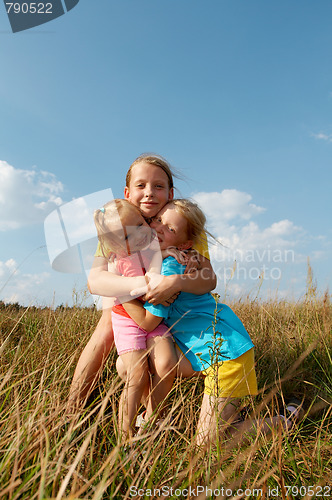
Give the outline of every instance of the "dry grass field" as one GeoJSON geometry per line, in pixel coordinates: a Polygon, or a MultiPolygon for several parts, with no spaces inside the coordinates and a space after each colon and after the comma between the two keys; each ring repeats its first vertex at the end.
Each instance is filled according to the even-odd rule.
{"type": "Polygon", "coordinates": [[[129,453],[118,444],[117,425],[117,404],[121,387],[115,371],[115,352],[110,357],[99,383],[81,414],[70,420],[64,419],[64,411],[71,378],[79,355],[94,329],[100,314],[95,309],[80,307],[51,309],[0,304],[0,409],[0,498],[17,499],[50,499],[203,498],[327,498],[332,496],[332,310],[328,293],[321,297],[314,293],[300,302],[245,300],[231,305],[246,326],[256,345],[257,374],[260,391],[253,404],[261,416],[274,413],[285,398],[294,395],[304,400],[305,417],[292,432],[277,428],[268,439],[258,433],[245,446],[233,440],[216,441],[206,452],[197,452],[194,446],[195,429],[202,393],[202,380],[176,383],[170,395],[170,419],[159,431],[153,430],[135,442],[136,453],[129,453]]]}

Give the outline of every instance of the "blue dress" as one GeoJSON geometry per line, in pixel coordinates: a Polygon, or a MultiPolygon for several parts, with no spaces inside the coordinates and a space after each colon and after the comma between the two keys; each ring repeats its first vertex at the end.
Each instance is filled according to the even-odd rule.
{"type": "MultiPolygon", "coordinates": [[[[210,293],[199,295],[181,292],[176,300],[168,307],[161,305],[153,305],[146,302],[144,306],[151,314],[163,318],[165,323],[171,330],[174,338],[180,349],[191,363],[193,370],[201,371],[218,362],[235,359],[251,349],[254,345],[241,321],[227,305],[218,303],[210,293]]],[[[177,262],[173,257],[167,257],[163,262],[161,274],[165,275],[184,274],[185,267],[177,262]]]]}

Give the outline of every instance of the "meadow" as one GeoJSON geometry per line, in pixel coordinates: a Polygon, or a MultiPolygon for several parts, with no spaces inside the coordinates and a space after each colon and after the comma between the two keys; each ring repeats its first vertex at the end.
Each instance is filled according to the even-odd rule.
{"type": "Polygon", "coordinates": [[[115,351],[109,358],[100,380],[81,413],[70,419],[65,418],[65,407],[70,383],[79,354],[91,335],[100,316],[100,312],[87,307],[28,308],[0,303],[0,498],[17,499],[55,499],[200,498],[327,498],[332,496],[332,310],[329,294],[312,293],[297,303],[278,300],[266,301],[247,298],[231,305],[246,326],[256,346],[257,375],[260,393],[253,401],[243,401],[255,408],[255,416],[273,415],[290,395],[304,400],[305,416],[290,433],[278,426],[267,439],[259,431],[244,444],[232,439],[219,439],[204,452],[195,450],[194,439],[203,386],[201,380],[177,382],[169,397],[169,417],[161,428],[135,440],[136,453],[126,451],[119,443],[117,428],[117,405],[122,386],[115,372],[115,351]]]}

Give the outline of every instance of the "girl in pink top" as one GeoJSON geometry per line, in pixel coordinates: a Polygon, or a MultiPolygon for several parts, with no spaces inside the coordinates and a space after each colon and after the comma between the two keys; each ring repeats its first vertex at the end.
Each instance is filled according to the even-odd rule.
{"type": "MultiPolygon", "coordinates": [[[[150,378],[149,374],[148,357],[150,353],[153,357],[156,369],[156,373],[152,380],[151,392],[154,396],[146,401],[150,413],[155,412],[156,408],[153,402],[157,400],[162,401],[171,389],[176,373],[177,358],[169,328],[162,322],[152,331],[148,332],[137,325],[126,312],[121,303],[132,297],[122,297],[116,301],[112,311],[112,320],[115,344],[126,373],[125,386],[120,400],[119,411],[119,421],[120,431],[123,437],[131,436],[134,431],[134,426],[137,414],[143,394],[149,395],[150,378]]],[[[122,276],[127,277],[145,276],[147,272],[160,274],[162,259],[158,238],[142,216],[139,209],[126,200],[117,199],[109,202],[102,208],[95,211],[94,217],[102,254],[107,259],[112,262],[112,271],[122,276]]],[[[159,406],[158,413],[162,410],[159,406]]]]}

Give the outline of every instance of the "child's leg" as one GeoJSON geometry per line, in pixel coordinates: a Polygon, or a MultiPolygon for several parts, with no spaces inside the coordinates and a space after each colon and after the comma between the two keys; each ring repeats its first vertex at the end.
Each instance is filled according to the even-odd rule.
{"type": "Polygon", "coordinates": [[[257,384],[254,366],[254,351],[251,349],[235,359],[221,362],[213,364],[205,370],[204,393],[198,425],[196,442],[199,447],[216,438],[216,433],[220,431],[230,433],[237,428],[237,422],[240,418],[238,409],[240,402],[240,398],[249,394],[253,395],[257,393],[257,384]]]}
{"type": "Polygon", "coordinates": [[[299,408],[288,408],[293,418],[277,415],[271,418],[257,419],[248,418],[243,421],[239,413],[240,397],[257,394],[257,384],[254,366],[254,351],[251,349],[234,360],[228,360],[212,366],[205,371],[206,375],[204,383],[205,388],[199,420],[196,439],[198,446],[207,445],[211,440],[215,439],[217,431],[234,437],[239,442],[247,441],[249,433],[256,436],[258,432],[267,435],[280,425],[285,429],[292,425],[292,421],[299,417],[300,413],[299,408]]]}
{"type": "Polygon", "coordinates": [[[288,416],[280,415],[262,419],[255,419],[249,418],[243,421],[240,417],[239,410],[240,398],[215,398],[212,396],[204,393],[198,425],[197,430],[196,443],[198,447],[206,446],[217,437],[217,432],[227,434],[228,437],[234,437],[237,441],[242,443],[246,442],[249,436],[257,436],[258,433],[265,436],[270,435],[276,428],[290,429],[303,413],[303,411],[300,405],[290,403],[286,408],[288,411],[288,416]]]}
{"type": "Polygon", "coordinates": [[[203,376],[202,372],[194,371],[190,362],[184,355],[180,350],[180,349],[176,347],[176,353],[178,361],[177,362],[177,377],[188,378],[195,376],[195,377],[199,377],[203,376]]]}
{"type": "MultiPolygon", "coordinates": [[[[120,356],[119,356],[116,361],[116,367],[119,377],[125,382],[127,378],[127,371],[125,367],[124,363],[120,356]]],[[[145,386],[141,401],[142,405],[146,406],[144,407],[146,408],[147,406],[150,394],[150,380],[149,383],[145,386]]]]}
{"type": "Polygon", "coordinates": [[[151,395],[147,410],[147,417],[149,418],[155,411],[158,407],[158,415],[162,415],[163,409],[164,409],[162,404],[172,387],[176,375],[177,357],[172,337],[168,336],[154,336],[147,339],[147,344],[149,355],[149,364],[152,377],[152,384],[151,395]]]}
{"type": "Polygon", "coordinates": [[[103,309],[102,315],[94,332],[91,338],[85,347],[81,354],[76,367],[69,392],[68,403],[68,411],[73,410],[78,407],[84,398],[88,395],[97,379],[114,344],[114,339],[112,326],[111,307],[110,302],[107,308],[103,309]]]}
{"type": "Polygon", "coordinates": [[[143,393],[149,383],[149,378],[147,356],[147,350],[139,350],[125,353],[121,355],[121,360],[122,360],[127,374],[126,379],[126,384],[121,397],[119,407],[119,419],[120,431],[123,437],[132,436],[135,429],[135,421],[143,393]]]}
{"type": "Polygon", "coordinates": [[[224,431],[227,425],[231,425],[238,417],[238,407],[241,399],[236,398],[216,398],[204,392],[197,429],[196,442],[197,446],[207,445],[212,441],[216,439],[217,434],[217,430],[224,431]]]}
{"type": "MultiPolygon", "coordinates": [[[[197,372],[193,370],[191,364],[187,358],[183,355],[179,349],[175,349],[175,366],[176,376],[186,378],[196,376],[202,376],[201,372],[197,372]]],[[[150,394],[150,386],[147,385],[142,398],[142,403],[148,410],[147,412],[149,416],[152,415],[155,409],[163,400],[167,395],[168,392],[160,397],[157,403],[158,394],[154,399],[154,408],[152,409],[150,394]]],[[[126,380],[127,374],[126,368],[121,357],[118,357],[116,364],[117,370],[119,375],[122,380],[126,380]]],[[[168,362],[161,361],[158,369],[160,378],[160,372],[162,371],[166,374],[170,372],[172,369],[168,362]],[[161,366],[162,362],[164,366],[161,366]]],[[[153,359],[158,357],[153,355],[151,363],[149,363],[152,377],[156,371],[153,365],[153,359]]],[[[171,348],[171,353],[168,359],[172,358],[173,353],[171,348]]],[[[169,342],[166,349],[170,348],[169,342]]],[[[159,344],[159,350],[163,346],[159,344]]],[[[148,354],[150,355],[150,350],[148,350],[148,354]]],[[[163,358],[163,352],[161,358],[163,358]]],[[[172,344],[174,346],[173,341],[172,344]]]]}
{"type": "Polygon", "coordinates": [[[196,442],[198,446],[207,446],[210,442],[216,440],[217,434],[223,434],[229,436],[238,436],[239,440],[244,440],[243,434],[257,434],[258,427],[262,433],[267,434],[271,431],[271,426],[274,426],[284,419],[279,416],[262,420],[257,420],[249,419],[245,421],[240,420],[239,405],[240,407],[240,398],[220,397],[216,398],[208,394],[204,393],[202,403],[197,429],[197,433],[196,442]]]}

